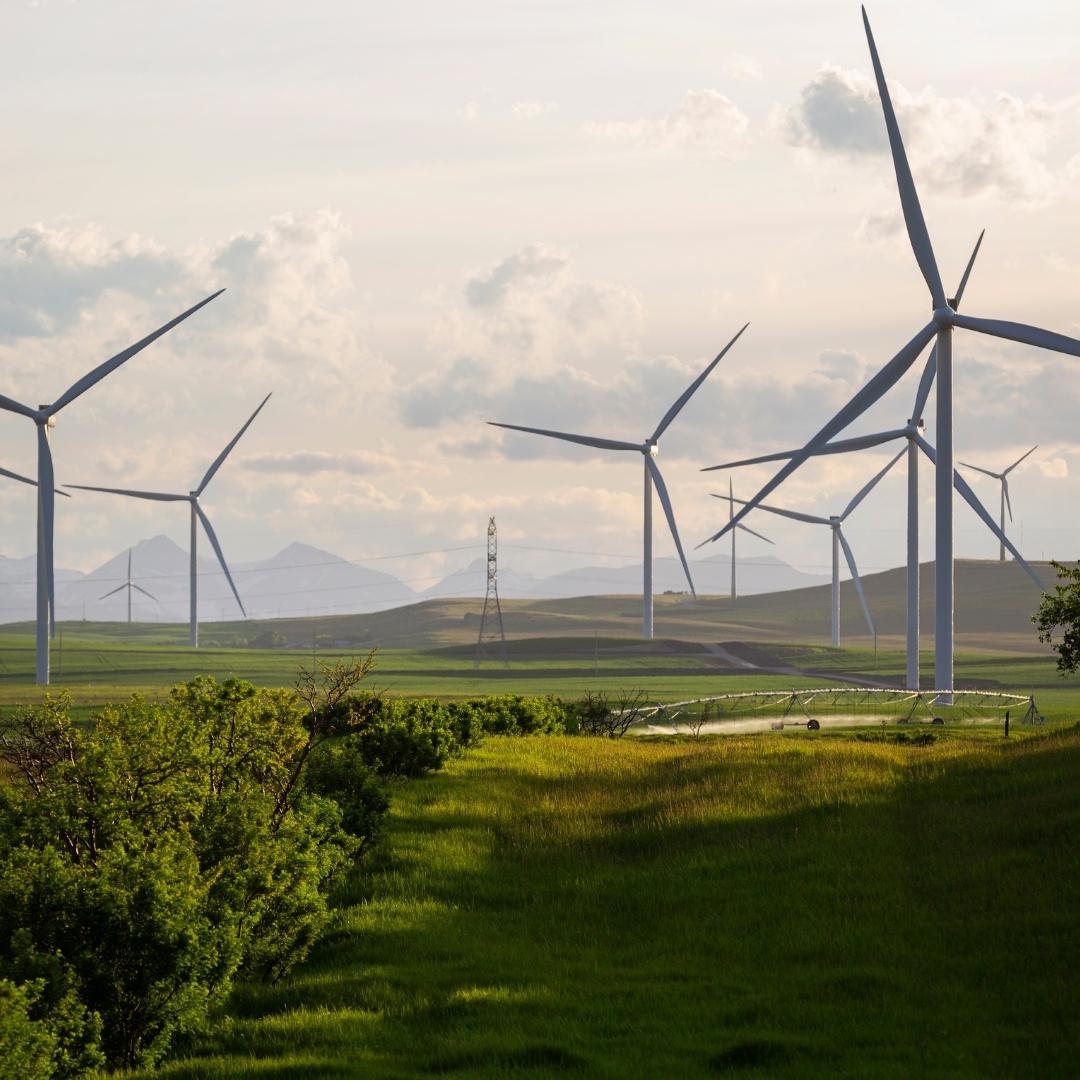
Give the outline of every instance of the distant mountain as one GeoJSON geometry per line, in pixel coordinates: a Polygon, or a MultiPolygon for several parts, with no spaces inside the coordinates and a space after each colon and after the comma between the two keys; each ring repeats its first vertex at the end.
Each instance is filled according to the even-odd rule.
{"type": "MultiPolygon", "coordinates": [[[[479,557],[419,594],[393,575],[362,566],[310,545],[293,543],[268,559],[230,566],[248,617],[255,618],[378,612],[424,599],[483,596],[486,586],[487,560],[479,557]]],[[[132,550],[132,581],[151,596],[136,591],[131,598],[135,621],[186,622],[189,610],[189,554],[163,534],[137,543],[132,550]]],[[[641,593],[641,563],[617,567],[584,567],[544,577],[501,565],[498,590],[503,599],[536,599],[641,593]]],[[[120,588],[127,580],[128,553],[125,549],[88,574],[57,568],[57,615],[62,620],[121,621],[127,619],[127,590],[120,588]]],[[[801,588],[828,582],[827,576],[805,574],[772,556],[754,556],[739,561],[739,590],[744,595],[801,588]]],[[[36,557],[16,559],[0,556],[0,623],[34,619],[36,557]]],[[[198,595],[200,619],[207,621],[240,619],[240,612],[227,581],[207,544],[198,558],[198,595]]],[[[690,564],[699,595],[727,595],[730,585],[730,566],[727,557],[718,555],[690,564]]],[[[687,590],[681,566],[675,558],[660,558],[654,562],[654,588],[657,593],[687,590]]]]}
{"type": "MultiPolygon", "coordinates": [[[[379,611],[414,601],[415,592],[392,575],[365,568],[313,546],[293,543],[267,560],[229,565],[248,617],[273,618],[281,615],[340,614],[358,611],[379,611]]],[[[137,543],[132,550],[132,581],[154,597],[135,592],[131,603],[135,621],[186,622],[189,616],[189,554],[163,534],[137,543]]],[[[60,619],[121,621],[127,618],[127,589],[105,597],[128,579],[126,549],[88,574],[57,571],[57,611],[60,619]]],[[[209,621],[242,617],[224,574],[212,553],[198,555],[198,601],[200,618],[209,621]]],[[[34,559],[0,561],[0,586],[6,570],[27,583],[17,592],[10,588],[0,619],[7,622],[34,618],[34,559]]]]}
{"type": "MultiPolygon", "coordinates": [[[[498,577],[500,598],[566,598],[575,596],[641,593],[642,563],[618,567],[581,567],[544,578],[520,574],[510,567],[500,567],[498,577]]],[[[827,583],[830,576],[806,574],[773,556],[766,555],[738,559],[738,588],[741,595],[790,590],[827,583]]],[[[449,575],[423,594],[426,598],[474,596],[483,595],[486,588],[486,561],[478,558],[464,568],[449,575]]],[[[721,555],[690,563],[695,586],[699,595],[728,595],[730,591],[730,559],[721,555]]],[[[654,559],[654,592],[661,593],[667,591],[682,592],[688,589],[681,563],[675,558],[654,559]]]]}

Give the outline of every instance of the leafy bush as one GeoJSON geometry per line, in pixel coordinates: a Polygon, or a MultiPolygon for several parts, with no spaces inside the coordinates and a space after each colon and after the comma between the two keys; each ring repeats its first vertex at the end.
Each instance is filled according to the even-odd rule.
{"type": "Polygon", "coordinates": [[[564,732],[566,724],[566,707],[559,701],[550,697],[527,697],[520,695],[500,695],[451,703],[447,707],[460,742],[467,746],[475,737],[474,732],[503,735],[552,734],[564,732]]]}
{"type": "Polygon", "coordinates": [[[55,1075],[53,1057],[57,1047],[57,1038],[42,1022],[34,1020],[30,1013],[36,999],[42,989],[41,982],[19,985],[0,978],[0,1080],[24,1080],[55,1075]]]}
{"type": "Polygon", "coordinates": [[[0,974],[41,990],[9,991],[15,1026],[23,1012],[51,1004],[53,1021],[42,1017],[57,1050],[68,1056],[42,1075],[75,1075],[91,1066],[99,1039],[109,1065],[152,1064],[180,1033],[196,1031],[241,972],[276,979],[304,956],[328,919],[327,893],[371,837],[373,823],[384,810],[367,777],[341,778],[347,762],[331,752],[307,775],[307,766],[330,734],[342,700],[371,666],[369,660],[302,675],[295,692],[263,690],[242,681],[201,678],[175,688],[166,704],[151,704],[137,697],[102,712],[91,735],[72,726],[66,696],[0,720],[0,758],[13,767],[20,781],[0,798],[0,974]]]}
{"type": "Polygon", "coordinates": [[[363,762],[384,777],[417,777],[440,768],[449,757],[460,751],[461,745],[453,729],[446,706],[434,699],[383,699],[377,709],[369,709],[361,723],[353,722],[354,730],[344,740],[358,755],[363,762]]]}

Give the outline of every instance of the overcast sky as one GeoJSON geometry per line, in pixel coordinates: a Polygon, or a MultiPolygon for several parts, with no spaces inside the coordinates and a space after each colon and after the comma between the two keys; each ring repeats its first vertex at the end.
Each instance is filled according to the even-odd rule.
{"type": "MultiPolygon", "coordinates": [[[[4,199],[0,201],[0,392],[32,405],[53,400],[82,373],[221,286],[228,292],[61,413],[52,437],[60,481],[188,491],[266,393],[275,393],[204,498],[230,559],[261,559],[296,539],[357,559],[480,544],[490,513],[497,515],[505,562],[541,573],[598,559],[530,550],[534,547],[635,557],[640,550],[641,466],[637,455],[602,454],[485,427],[491,419],[640,441],[694,376],[747,319],[751,327],[667,433],[659,456],[688,547],[715,531],[725,514],[703,465],[801,443],[928,319],[929,299],[904,236],[857,4],[819,0],[695,2],[369,2],[247,0],[0,0],[4,199]]],[[[965,310],[1080,335],[1080,8],[1068,2],[1015,5],[882,0],[869,8],[946,286],[957,280],[980,228],[988,234],[965,298],[965,310]]],[[[999,469],[1039,442],[1012,482],[1016,540],[1030,557],[1076,558],[1080,549],[1080,361],[956,332],[957,456],[999,469]]],[[[185,508],[82,494],[59,507],[56,564],[88,570],[134,541],[162,531],[187,546],[185,508]]],[[[772,501],[813,513],[834,513],[890,455],[887,448],[805,468],[772,501]]],[[[849,538],[866,570],[903,562],[903,469],[899,465],[852,521],[849,538]]],[[[22,556],[34,550],[34,493],[6,482],[0,500],[0,552],[22,556]]],[[[757,520],[789,563],[819,570],[828,563],[828,537],[793,522],[757,520]]],[[[35,474],[32,423],[0,415],[0,466],[35,474]]],[[[467,551],[372,563],[422,586],[467,559],[467,551]]],[[[857,430],[903,425],[913,400],[918,369],[857,430]]],[[[992,558],[997,544],[962,507],[957,510],[957,554],[992,558]]],[[[924,469],[924,556],[931,553],[932,478],[924,469]]],[[[737,494],[749,495],[769,469],[736,473],[737,494]]],[[[994,481],[972,481],[996,513],[994,481]]],[[[658,511],[657,554],[673,551],[658,511]]]]}

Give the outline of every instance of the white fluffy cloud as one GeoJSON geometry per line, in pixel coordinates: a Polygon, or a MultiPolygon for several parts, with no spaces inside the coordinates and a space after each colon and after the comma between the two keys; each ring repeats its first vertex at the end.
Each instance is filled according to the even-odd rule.
{"type": "MultiPolygon", "coordinates": [[[[941,97],[928,88],[915,95],[893,80],[889,88],[918,181],[933,189],[969,195],[991,193],[1013,200],[1040,202],[1054,197],[1069,177],[1067,162],[1054,163],[1050,150],[1059,118],[1078,106],[1072,98],[1053,104],[1038,96],[1025,100],[1001,91],[991,101],[941,97]]],[[[855,157],[887,154],[888,143],[876,87],[867,73],[824,65],[803,88],[798,104],[774,111],[773,125],[787,143],[826,154],[842,154],[855,157]]]]}
{"type": "Polygon", "coordinates": [[[629,121],[594,122],[586,126],[587,133],[603,139],[628,143],[647,150],[659,152],[690,150],[728,157],[739,149],[749,129],[749,119],[731,99],[714,89],[688,90],[675,110],[666,114],[629,121]]]}

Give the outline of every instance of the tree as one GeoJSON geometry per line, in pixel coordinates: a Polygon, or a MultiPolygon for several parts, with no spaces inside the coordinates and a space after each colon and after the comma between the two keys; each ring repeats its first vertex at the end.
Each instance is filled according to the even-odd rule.
{"type": "Polygon", "coordinates": [[[1080,670],[1080,562],[1074,567],[1053,561],[1059,580],[1052,593],[1045,593],[1032,620],[1039,632],[1039,640],[1051,646],[1058,654],[1057,666],[1063,675],[1080,670]]]}

